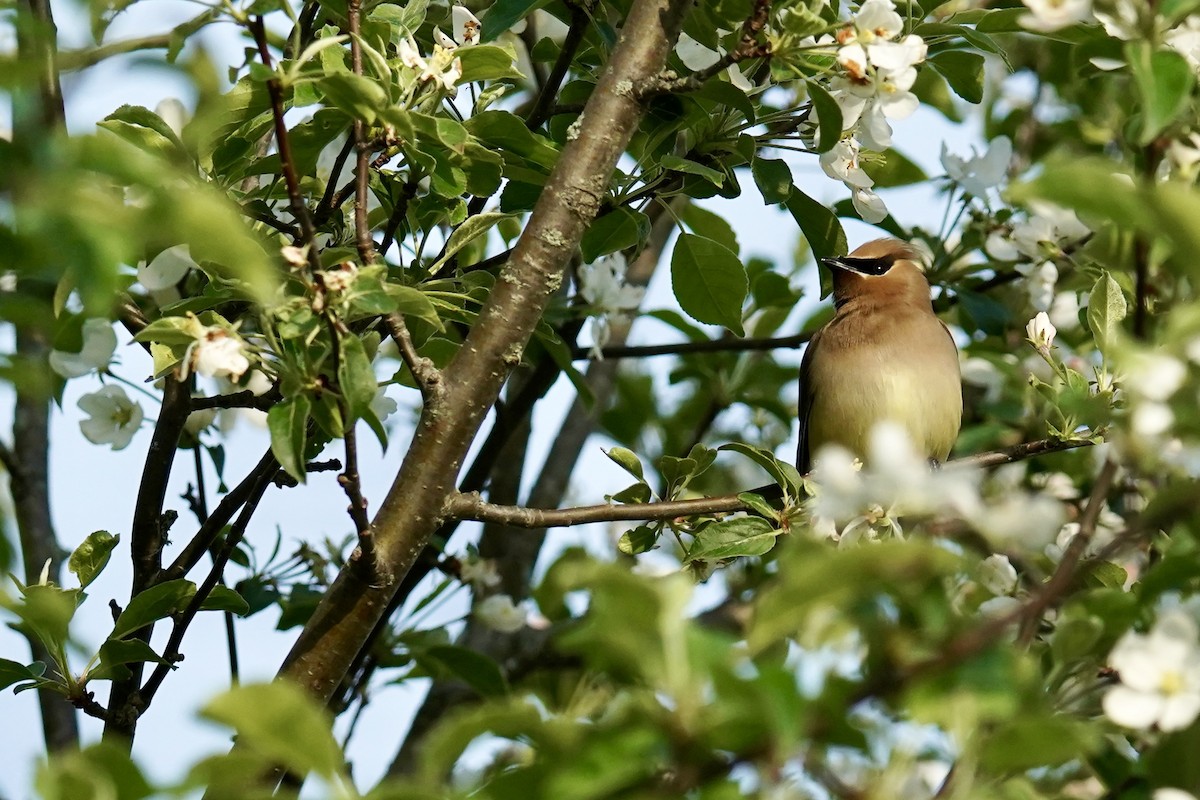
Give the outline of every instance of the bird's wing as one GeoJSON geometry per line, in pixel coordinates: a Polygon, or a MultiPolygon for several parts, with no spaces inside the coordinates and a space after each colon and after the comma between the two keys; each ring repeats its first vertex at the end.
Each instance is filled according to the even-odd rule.
{"type": "Polygon", "coordinates": [[[799,400],[798,405],[799,437],[796,466],[802,476],[811,469],[811,455],[809,451],[809,420],[814,402],[814,394],[811,379],[811,366],[821,333],[817,331],[809,341],[802,358],[799,375],[799,400]]]}

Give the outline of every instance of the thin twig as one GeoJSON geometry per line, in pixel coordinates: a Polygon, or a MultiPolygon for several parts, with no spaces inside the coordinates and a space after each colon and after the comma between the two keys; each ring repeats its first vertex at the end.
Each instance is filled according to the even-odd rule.
{"type": "Polygon", "coordinates": [[[638,88],[638,97],[643,100],[664,94],[697,91],[710,79],[733,65],[752,58],[769,57],[771,53],[770,42],[759,43],[758,39],[768,21],[771,8],[771,0],[755,0],[754,13],[743,22],[741,38],[737,47],[728,52],[711,65],[684,78],[677,78],[660,75],[643,82],[638,88]]]}
{"type": "Polygon", "coordinates": [[[379,252],[387,253],[395,240],[395,236],[399,226],[406,220],[409,203],[416,193],[419,183],[418,173],[410,165],[410,174],[408,179],[403,185],[399,195],[396,199],[392,212],[385,226],[379,252]]]}
{"type": "Polygon", "coordinates": [[[591,19],[590,10],[583,2],[568,3],[571,15],[571,20],[554,65],[540,90],[533,107],[526,120],[527,127],[531,129],[539,128],[551,117],[555,99],[577,51],[584,38],[591,19]]]}
{"type": "Polygon", "coordinates": [[[403,317],[400,313],[394,312],[387,315],[382,319],[399,351],[402,359],[414,377],[426,403],[437,402],[443,390],[442,377],[440,372],[429,359],[419,355],[403,317]]]}
{"type": "Polygon", "coordinates": [[[223,575],[224,569],[236,547],[242,539],[251,518],[270,483],[269,479],[260,475],[253,486],[245,504],[220,549],[214,557],[212,567],[204,581],[197,589],[184,611],[175,619],[171,634],[163,651],[163,662],[156,667],[139,692],[142,708],[148,707],[166,676],[182,658],[180,647],[185,634],[192,621],[223,575]]]}
{"type": "MultiPolygon", "coordinates": [[[[810,340],[813,335],[810,331],[783,337],[750,339],[728,339],[706,340],[657,345],[637,346],[616,346],[601,348],[601,354],[604,359],[646,358],[667,355],[719,352],[740,352],[798,348],[810,340]]],[[[590,349],[574,346],[571,353],[573,360],[584,360],[590,358],[590,349]]]]}
{"type": "Polygon", "coordinates": [[[366,559],[368,564],[374,560],[374,549],[369,518],[367,512],[368,504],[362,493],[360,476],[358,470],[356,429],[350,424],[344,434],[345,460],[345,469],[338,479],[350,502],[347,510],[354,524],[360,548],[360,557],[366,559]]]}
{"type": "Polygon", "coordinates": [[[268,410],[281,400],[281,395],[277,386],[261,394],[256,394],[249,389],[222,395],[192,397],[191,404],[192,410],[243,408],[257,409],[263,411],[268,410]]]}
{"type": "MultiPolygon", "coordinates": [[[[292,214],[299,223],[303,241],[307,246],[307,258],[314,273],[319,272],[321,267],[313,222],[302,196],[286,123],[282,85],[276,77],[267,81],[268,93],[270,97],[276,142],[292,214]]],[[[248,27],[255,40],[262,63],[268,69],[274,69],[262,16],[249,20],[248,27]]]]}
{"type": "MultiPolygon", "coordinates": [[[[371,265],[375,258],[374,242],[371,236],[367,214],[369,170],[368,164],[369,160],[368,144],[365,140],[365,126],[361,118],[356,117],[353,122],[352,135],[356,157],[355,179],[356,183],[356,201],[354,210],[356,245],[362,265],[371,265]]],[[[362,77],[363,71],[360,37],[360,21],[362,0],[348,0],[347,11],[350,38],[351,60],[351,68],[354,75],[362,77]]]]}

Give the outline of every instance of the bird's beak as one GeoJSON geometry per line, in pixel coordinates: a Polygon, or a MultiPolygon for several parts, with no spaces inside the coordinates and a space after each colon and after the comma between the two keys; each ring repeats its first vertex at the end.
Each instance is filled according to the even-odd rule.
{"type": "Polygon", "coordinates": [[[844,257],[826,258],[821,259],[822,263],[831,268],[853,272],[864,275],[877,276],[885,274],[893,265],[895,259],[890,257],[876,258],[858,258],[843,256],[844,257]]]}

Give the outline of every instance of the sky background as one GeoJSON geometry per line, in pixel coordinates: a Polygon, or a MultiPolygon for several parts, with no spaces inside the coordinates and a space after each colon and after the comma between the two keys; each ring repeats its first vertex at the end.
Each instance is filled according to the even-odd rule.
{"type": "MultiPolygon", "coordinates": [[[[68,383],[61,413],[55,413],[51,433],[51,496],[59,542],[70,551],[91,531],[105,530],[122,535],[122,543],[76,616],[72,631],[82,648],[75,665],[79,669],[111,629],[108,599],[127,602],[130,575],[127,537],[137,485],[152,428],[148,422],[124,451],[89,444],[80,434],[77,398],[100,387],[97,378],[80,378],[68,383]]],[[[152,778],[174,782],[202,755],[222,752],[230,745],[227,731],[196,719],[195,710],[229,685],[222,615],[208,611],[198,616],[183,644],[186,660],[170,675],[149,714],[140,721],[134,756],[152,778]]],[[[172,96],[192,105],[190,88],[174,72],[133,56],[111,60],[84,75],[64,78],[69,128],[76,133],[90,132],[96,122],[124,103],[153,107],[172,96]]],[[[332,473],[314,475],[305,488],[269,490],[248,530],[247,540],[268,550],[277,532],[283,537],[282,552],[291,552],[299,541],[340,540],[351,532],[344,495],[332,473]]],[[[377,688],[348,747],[359,787],[373,786],[390,762],[428,685],[423,680],[377,688]]],[[[700,204],[724,216],[737,231],[743,260],[763,255],[787,271],[799,234],[790,214],[764,205],[747,175],[740,199],[704,201],[700,204]]],[[[41,755],[40,722],[34,693],[0,692],[0,799],[32,798],[32,772],[41,755]]],[[[896,147],[934,176],[943,174],[938,158],[943,143],[962,155],[981,145],[978,120],[956,126],[924,106],[908,119],[894,124],[896,147]]],[[[392,387],[390,394],[401,406],[389,421],[393,438],[386,454],[371,435],[361,435],[363,491],[374,509],[387,491],[407,444],[415,411],[413,392],[392,387]]],[[[242,682],[272,679],[296,632],[275,632],[278,613],[273,607],[237,624],[242,682]]],[[[107,42],[161,31],[198,13],[198,5],[174,0],[135,4],[110,27],[107,42]]],[[[571,502],[594,503],[627,484],[627,477],[600,453],[605,441],[592,439],[572,480],[571,502]]],[[[946,201],[929,185],[880,192],[901,224],[937,227],[946,201]]],[[[265,431],[243,420],[225,442],[227,482],[237,482],[270,445],[265,431]]],[[[536,409],[531,464],[540,464],[574,395],[562,379],[536,409]]],[[[792,166],[799,187],[830,204],[847,196],[841,185],[823,175],[814,156],[778,151],[792,166]]],[[[174,538],[184,542],[196,527],[180,495],[194,478],[188,452],[178,458],[166,505],[180,511],[174,538]]],[[[555,532],[548,553],[578,542],[598,552],[612,552],[613,530],[600,525],[555,532]]],[[[86,9],[73,3],[53,4],[64,48],[88,43],[86,9]]],[[[210,27],[201,38],[217,64],[240,62],[242,43],[231,25],[210,27]]],[[[149,374],[149,360],[119,327],[116,373],[138,384],[149,374]]],[[[422,622],[422,627],[456,626],[467,607],[467,592],[461,589],[422,622]]],[[[643,344],[680,340],[678,335],[662,324],[647,318],[634,326],[631,342],[643,344]]],[[[803,273],[807,301],[780,334],[794,333],[819,296],[818,274],[812,268],[803,273]]],[[[643,308],[674,307],[667,270],[658,271],[643,308]]],[[[0,657],[28,661],[26,641],[5,627],[0,630],[0,657]]],[[[849,220],[845,225],[851,247],[882,234],[872,227],[849,220]]],[[[12,392],[0,389],[0,432],[10,441],[12,392]]],[[[459,552],[479,533],[474,525],[461,527],[448,551],[459,552]]],[[[103,728],[98,721],[80,714],[84,742],[97,741],[103,728]]],[[[0,25],[0,51],[14,49],[12,32],[0,25]]],[[[8,103],[0,101],[0,129],[12,126],[8,103]]],[[[776,352],[777,361],[799,365],[799,352],[776,352]]],[[[152,420],[156,413],[154,404],[132,392],[152,420]]],[[[700,588],[695,603],[701,607],[716,591],[700,588]]],[[[214,475],[207,475],[210,508],[216,503],[214,475]]],[[[158,625],[154,644],[160,649],[169,626],[158,625]]],[[[795,438],[781,446],[780,455],[791,459],[795,438]]],[[[2,329],[0,346],[11,349],[11,331],[2,329]]],[[[655,361],[664,385],[667,360],[655,361]]],[[[332,445],[323,457],[340,457],[340,447],[332,445]]],[[[348,714],[338,722],[339,739],[344,735],[348,714]]],[[[74,576],[66,574],[63,583],[74,586],[74,576]]]]}

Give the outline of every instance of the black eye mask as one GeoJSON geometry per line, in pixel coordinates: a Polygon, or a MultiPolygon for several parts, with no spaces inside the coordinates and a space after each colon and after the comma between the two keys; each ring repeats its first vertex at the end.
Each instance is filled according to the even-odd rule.
{"type": "Polygon", "coordinates": [[[878,258],[865,258],[843,257],[822,259],[823,263],[832,268],[842,269],[869,276],[880,276],[886,274],[895,263],[895,256],[890,255],[878,258]]]}

